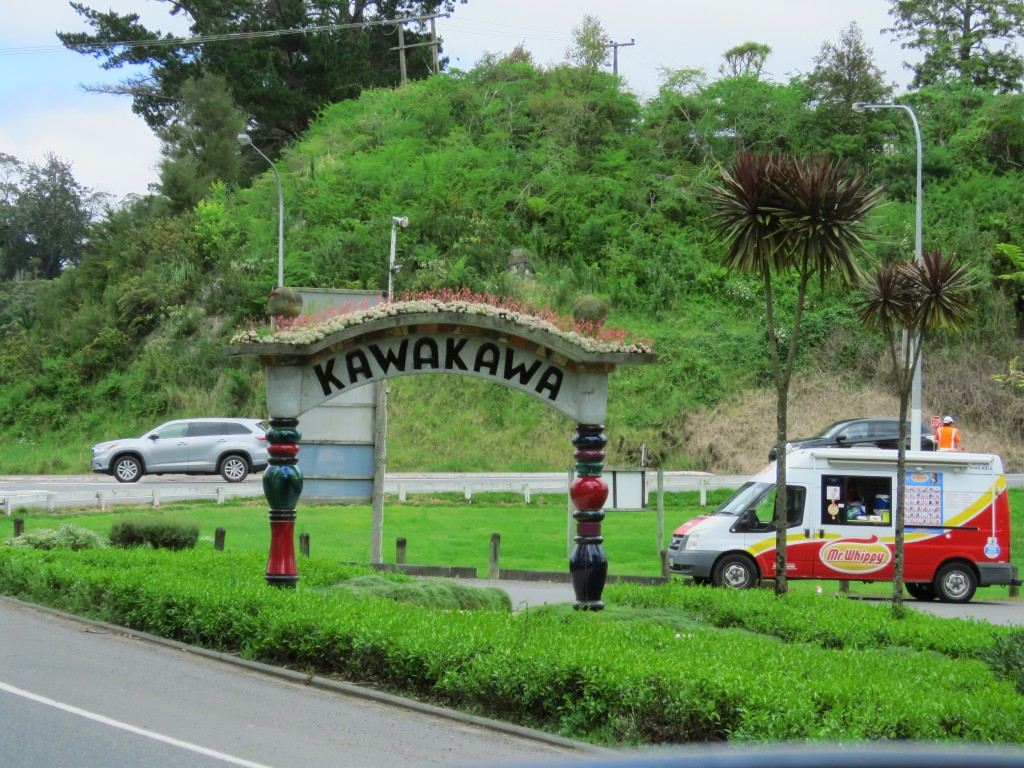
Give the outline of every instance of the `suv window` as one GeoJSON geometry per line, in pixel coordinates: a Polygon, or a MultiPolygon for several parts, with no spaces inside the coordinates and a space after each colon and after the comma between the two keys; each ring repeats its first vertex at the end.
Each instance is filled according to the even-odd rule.
{"type": "Polygon", "coordinates": [[[852,442],[865,440],[868,437],[869,433],[868,425],[862,422],[856,422],[858,423],[851,424],[843,433],[847,442],[852,442]]]}
{"type": "MultiPolygon", "coordinates": [[[[898,435],[898,424],[889,424],[885,422],[871,422],[867,424],[867,437],[870,439],[881,439],[890,438],[895,435],[898,435]]],[[[908,437],[911,431],[908,428],[908,437]]]]}
{"type": "Polygon", "coordinates": [[[226,427],[226,433],[230,435],[249,435],[254,434],[250,428],[243,424],[235,422],[229,422],[223,425],[226,427]]]}
{"type": "Polygon", "coordinates": [[[201,437],[222,435],[226,433],[225,424],[220,422],[192,422],[190,435],[194,437],[201,437]]]}
{"type": "Polygon", "coordinates": [[[181,438],[187,436],[189,424],[183,422],[168,425],[161,428],[158,432],[159,437],[162,439],[166,439],[181,438]]]}

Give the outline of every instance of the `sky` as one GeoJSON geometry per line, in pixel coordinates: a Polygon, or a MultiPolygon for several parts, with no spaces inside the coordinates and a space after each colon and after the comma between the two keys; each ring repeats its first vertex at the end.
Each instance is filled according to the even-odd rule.
{"type": "MultiPolygon", "coordinates": [[[[597,18],[614,42],[634,44],[619,48],[618,70],[628,87],[642,97],[655,95],[663,68],[702,68],[714,76],[727,49],[748,41],[768,44],[774,50],[766,65],[767,75],[778,82],[813,68],[813,60],[824,41],[836,41],[850,22],[857,22],[879,68],[903,91],[910,78],[902,62],[917,59],[880,31],[891,24],[888,0],[634,0],[472,0],[436,23],[452,68],[471,69],[485,52],[504,53],[523,43],[541,67],[563,61],[574,30],[587,13],[597,18]]],[[[141,118],[132,114],[130,98],[84,92],[82,85],[115,84],[125,76],[124,70],[104,71],[95,58],[64,50],[54,32],[88,30],[66,0],[2,0],[0,35],[0,151],[25,162],[43,163],[50,152],[71,163],[75,178],[85,187],[120,198],[130,194],[145,194],[157,178],[159,143],[141,118]]],[[[167,4],[152,0],[82,0],[95,9],[138,12],[144,24],[164,32],[186,34],[187,26],[166,12],[167,4]]]]}

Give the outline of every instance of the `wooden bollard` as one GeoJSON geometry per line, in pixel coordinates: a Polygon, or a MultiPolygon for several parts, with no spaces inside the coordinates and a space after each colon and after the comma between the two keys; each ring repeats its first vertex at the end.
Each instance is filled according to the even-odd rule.
{"type": "Polygon", "coordinates": [[[14,537],[16,538],[22,536],[24,532],[24,522],[23,518],[13,518],[14,532],[14,537]]]}
{"type": "Polygon", "coordinates": [[[406,555],[407,541],[405,537],[398,537],[396,540],[396,564],[402,565],[406,563],[406,555]]]}
{"type": "Polygon", "coordinates": [[[224,528],[220,527],[215,529],[214,546],[215,551],[224,551],[226,532],[224,528]]]}
{"type": "Polygon", "coordinates": [[[839,592],[844,594],[848,594],[850,590],[850,581],[844,580],[839,582],[838,588],[839,592]]]}
{"type": "MultiPolygon", "coordinates": [[[[1018,597],[1020,593],[1020,587],[1011,584],[1009,588],[1009,597],[1014,598],[1018,597]]],[[[1018,565],[1011,565],[1011,576],[1012,580],[1017,580],[1019,577],[1018,565]]]]}
{"type": "Polygon", "coordinates": [[[500,533],[492,533],[490,540],[490,551],[488,563],[488,579],[493,580],[499,579],[500,570],[499,566],[500,556],[500,533]]]}
{"type": "Polygon", "coordinates": [[[299,536],[300,554],[308,559],[310,556],[310,536],[308,532],[302,532],[299,536]]]}

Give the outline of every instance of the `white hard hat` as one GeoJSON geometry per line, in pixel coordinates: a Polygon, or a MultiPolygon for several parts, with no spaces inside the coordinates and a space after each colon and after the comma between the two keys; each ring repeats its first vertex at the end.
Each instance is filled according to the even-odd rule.
{"type": "Polygon", "coordinates": [[[954,418],[948,415],[944,417],[943,422],[945,424],[950,424],[954,423],[954,418]]]}

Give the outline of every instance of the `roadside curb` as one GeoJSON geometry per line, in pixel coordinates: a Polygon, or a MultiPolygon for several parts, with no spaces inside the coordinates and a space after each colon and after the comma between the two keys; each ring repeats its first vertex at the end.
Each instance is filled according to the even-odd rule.
{"type": "Polygon", "coordinates": [[[621,752],[562,737],[526,727],[465,713],[383,692],[349,683],[287,669],[196,646],[97,620],[68,613],[46,606],[24,601],[0,594],[0,602],[5,602],[127,637],[182,651],[290,682],[313,687],[338,694],[366,700],[525,739],[589,755],[608,757],[621,756],[621,752]]]}

